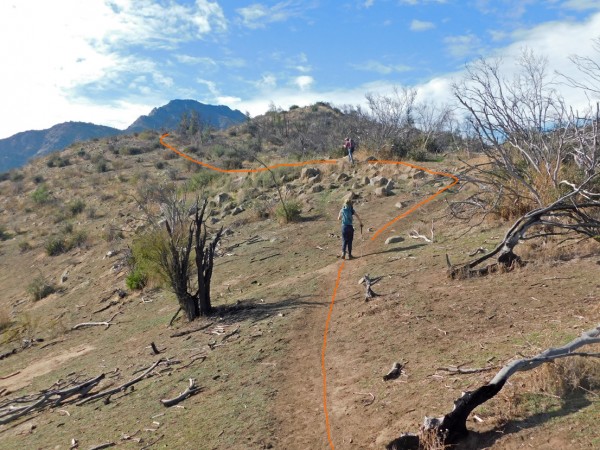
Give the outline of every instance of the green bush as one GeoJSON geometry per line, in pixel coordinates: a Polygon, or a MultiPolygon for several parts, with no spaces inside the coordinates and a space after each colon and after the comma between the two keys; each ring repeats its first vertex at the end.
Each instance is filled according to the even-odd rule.
{"type": "Polygon", "coordinates": [[[20,242],[19,242],[18,246],[21,253],[24,253],[32,249],[32,248],[31,244],[27,241],[22,241],[20,242]]]}
{"type": "Polygon", "coordinates": [[[155,164],[155,168],[159,170],[161,170],[165,168],[166,164],[162,161],[156,161],[155,164]]]}
{"type": "Polygon", "coordinates": [[[43,182],[44,180],[43,176],[39,175],[35,175],[32,179],[35,184],[39,184],[43,182]]]}
{"type": "Polygon", "coordinates": [[[0,226],[0,241],[4,241],[10,239],[11,237],[11,235],[7,232],[5,227],[1,225],[0,226]]]}
{"type": "Polygon", "coordinates": [[[211,170],[205,169],[191,176],[186,185],[185,189],[190,192],[199,190],[203,189],[207,187],[215,180],[219,177],[218,173],[211,170]]]}
{"type": "Polygon", "coordinates": [[[279,203],[275,210],[275,214],[277,218],[280,223],[286,223],[299,221],[302,209],[302,205],[300,201],[296,200],[292,200],[285,202],[285,209],[281,203],[279,203]]]}
{"type": "Polygon", "coordinates": [[[71,201],[68,205],[68,208],[72,216],[76,216],[77,215],[84,211],[86,205],[85,201],[84,201],[80,199],[79,199],[71,201]]]}
{"type": "Polygon", "coordinates": [[[64,167],[70,165],[70,161],[69,161],[68,157],[62,157],[58,155],[54,154],[48,159],[47,163],[46,163],[48,167],[64,167]]]}
{"type": "Polygon", "coordinates": [[[33,280],[27,287],[27,291],[32,297],[33,301],[38,301],[48,296],[56,291],[55,287],[49,282],[41,275],[33,280]]]}
{"type": "Polygon", "coordinates": [[[417,149],[413,149],[408,153],[408,157],[413,160],[419,162],[424,162],[428,161],[428,154],[426,150],[419,148],[417,149]]]}
{"type": "Polygon", "coordinates": [[[50,194],[46,186],[42,184],[42,185],[39,186],[32,192],[31,197],[36,204],[44,204],[49,202],[50,200],[50,194]]]}
{"type": "Polygon", "coordinates": [[[54,236],[47,241],[45,245],[45,249],[48,256],[55,256],[63,253],[67,251],[67,246],[64,238],[59,236],[54,236]]]}
{"type": "Polygon", "coordinates": [[[108,171],[108,162],[103,158],[99,158],[95,163],[94,165],[95,169],[98,173],[103,173],[108,171]]]}
{"type": "Polygon", "coordinates": [[[148,278],[147,274],[139,269],[136,269],[128,275],[127,274],[126,281],[126,285],[129,289],[134,290],[140,290],[144,288],[147,284],[148,278]]]}
{"type": "Polygon", "coordinates": [[[24,175],[23,173],[19,171],[14,170],[9,172],[11,181],[16,182],[20,181],[24,179],[24,175]]]}

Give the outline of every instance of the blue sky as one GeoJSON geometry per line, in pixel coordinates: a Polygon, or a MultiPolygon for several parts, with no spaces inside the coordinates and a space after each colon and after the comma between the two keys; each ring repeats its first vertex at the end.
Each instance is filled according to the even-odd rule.
{"type": "Polygon", "coordinates": [[[504,56],[510,70],[510,62],[524,46],[549,57],[550,69],[570,73],[573,69],[567,57],[574,54],[600,58],[592,49],[592,39],[600,37],[600,1],[596,0],[341,0],[227,1],[187,0],[1,0],[0,5],[0,57],[3,62],[0,86],[4,114],[0,123],[0,139],[24,130],[45,128],[66,120],[80,120],[124,128],[140,115],[175,98],[191,98],[208,104],[223,104],[255,115],[263,113],[272,105],[284,108],[327,100],[336,105],[363,104],[366,92],[388,93],[396,86],[418,87],[420,95],[438,101],[450,100],[450,82],[460,76],[465,64],[479,56],[504,56]]]}

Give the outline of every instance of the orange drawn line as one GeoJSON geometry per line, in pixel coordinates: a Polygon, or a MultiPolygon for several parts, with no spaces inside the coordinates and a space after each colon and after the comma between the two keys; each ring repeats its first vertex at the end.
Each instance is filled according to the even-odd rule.
{"type": "Polygon", "coordinates": [[[371,164],[389,164],[404,165],[424,171],[433,175],[440,175],[454,179],[452,183],[437,191],[437,192],[421,201],[403,213],[399,215],[387,223],[375,232],[371,240],[375,240],[383,231],[399,220],[407,216],[423,205],[429,202],[445,191],[458,183],[459,179],[454,175],[442,172],[435,171],[419,166],[410,163],[397,161],[377,160],[367,161],[371,164]]]}
{"type": "MultiPolygon", "coordinates": [[[[370,160],[368,164],[389,164],[404,165],[424,171],[433,175],[441,175],[453,179],[453,182],[415,205],[411,208],[393,219],[375,232],[371,240],[375,240],[383,231],[397,221],[407,216],[423,205],[431,201],[440,194],[458,183],[459,179],[454,175],[442,172],[433,171],[429,169],[406,162],[381,160],[370,160]]],[[[295,163],[282,163],[262,168],[250,169],[236,169],[226,170],[197,160],[184,153],[179,151],[162,140],[170,134],[165,132],[160,138],[160,143],[183,158],[209,169],[223,173],[253,173],[260,172],[279,167],[295,167],[312,164],[337,164],[337,160],[313,160],[295,163]]],[[[321,357],[321,363],[323,383],[323,401],[325,417],[326,430],[329,444],[332,450],[335,448],[332,440],[327,406],[327,391],[325,359],[328,332],[334,304],[339,286],[342,271],[344,267],[343,261],[338,271],[336,282],[326,321],[323,339],[323,343],[321,357]]]]}
{"type": "Polygon", "coordinates": [[[266,167],[251,169],[224,169],[199,161],[180,151],[162,140],[170,134],[166,133],[161,136],[159,140],[162,145],[171,150],[180,156],[192,162],[212,170],[223,173],[255,173],[269,170],[270,169],[281,167],[295,167],[310,164],[337,164],[337,160],[316,160],[294,163],[281,163],[266,167]]]}
{"type": "Polygon", "coordinates": [[[336,295],[338,289],[342,271],[344,267],[344,262],[342,262],[338,271],[336,282],[329,309],[324,330],[322,351],[321,356],[321,363],[323,382],[323,400],[327,435],[330,446],[332,450],[334,449],[334,447],[331,435],[329,420],[327,406],[327,391],[326,374],[325,359],[327,340],[328,331],[331,318],[336,295]]]}

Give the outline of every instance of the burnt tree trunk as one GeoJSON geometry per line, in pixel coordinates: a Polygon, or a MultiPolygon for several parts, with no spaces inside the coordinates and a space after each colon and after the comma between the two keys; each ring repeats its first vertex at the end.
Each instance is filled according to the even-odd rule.
{"type": "Polygon", "coordinates": [[[210,284],[214,261],[214,254],[219,241],[221,237],[223,228],[221,227],[214,237],[211,243],[207,244],[206,226],[202,227],[204,223],[203,219],[207,202],[205,200],[201,209],[197,208],[194,219],[195,229],[195,261],[197,268],[197,275],[198,289],[196,295],[199,316],[204,316],[208,315],[212,312],[212,308],[210,296],[210,284]]]}
{"type": "Polygon", "coordinates": [[[169,238],[167,247],[161,256],[160,263],[168,276],[172,289],[176,296],[180,306],[184,312],[188,321],[192,321],[198,317],[210,314],[212,310],[210,298],[210,283],[213,267],[215,251],[222,234],[222,227],[216,234],[211,242],[207,244],[207,234],[204,222],[204,215],[207,204],[206,198],[200,208],[197,199],[194,211],[194,216],[190,223],[185,236],[181,236],[180,230],[172,228],[167,220],[166,225],[169,238]],[[190,276],[190,259],[193,246],[195,253],[194,261],[197,267],[197,274],[198,290],[194,293],[189,292],[190,276]]]}
{"type": "Polygon", "coordinates": [[[441,417],[426,417],[420,431],[420,435],[406,433],[388,444],[386,449],[393,450],[420,448],[421,438],[427,433],[433,433],[441,444],[448,445],[455,444],[464,438],[468,433],[466,422],[469,416],[474,409],[492,398],[500,391],[511,376],[517,372],[531,370],[543,364],[560,358],[576,356],[599,357],[599,353],[581,353],[574,350],[587,345],[600,343],[600,324],[594,328],[583,333],[577,338],[562,347],[548,349],[533,357],[514,360],[505,365],[488,384],[484,385],[473,391],[464,392],[461,397],[454,401],[454,406],[452,411],[441,417]]]}

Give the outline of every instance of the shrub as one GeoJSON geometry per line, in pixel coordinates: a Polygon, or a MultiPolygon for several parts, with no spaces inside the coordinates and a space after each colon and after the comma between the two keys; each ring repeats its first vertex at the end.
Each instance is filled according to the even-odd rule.
{"type": "Polygon", "coordinates": [[[0,173],[0,182],[6,181],[10,179],[10,172],[4,172],[0,173]]]}
{"type": "Polygon", "coordinates": [[[193,175],[188,181],[185,188],[188,191],[196,191],[205,188],[211,184],[215,179],[219,177],[219,174],[211,170],[203,170],[198,173],[193,175]]]}
{"type": "Polygon", "coordinates": [[[55,287],[49,282],[41,275],[33,280],[27,287],[27,291],[32,297],[33,301],[38,301],[48,296],[56,291],[55,287]]]}
{"type": "Polygon", "coordinates": [[[166,164],[162,161],[159,161],[155,162],[155,168],[159,170],[161,170],[165,168],[166,164]]]}
{"type": "Polygon", "coordinates": [[[39,184],[43,182],[44,180],[43,176],[39,175],[35,175],[32,179],[35,184],[39,184]]]}
{"type": "Polygon", "coordinates": [[[82,247],[87,243],[88,237],[86,232],[82,230],[79,230],[73,234],[71,238],[68,242],[68,248],[69,250],[75,247],[82,247]]]}
{"type": "Polygon", "coordinates": [[[10,180],[14,182],[16,182],[20,181],[24,179],[24,175],[22,172],[14,170],[10,172],[10,180]]]}
{"type": "Polygon", "coordinates": [[[103,158],[99,158],[95,164],[94,166],[96,171],[99,173],[103,173],[108,171],[108,165],[107,161],[103,158]]]}
{"type": "Polygon", "coordinates": [[[43,184],[38,187],[32,192],[31,197],[35,203],[40,204],[44,204],[49,202],[50,198],[50,194],[47,188],[44,184],[43,184]]]}
{"type": "Polygon", "coordinates": [[[285,207],[284,209],[283,204],[279,203],[275,210],[275,214],[279,222],[282,223],[297,222],[300,218],[300,214],[302,210],[302,205],[300,201],[296,200],[290,200],[285,203],[285,207]]]}
{"type": "Polygon", "coordinates": [[[420,162],[425,162],[428,160],[428,156],[427,151],[421,148],[410,150],[408,154],[409,158],[415,161],[420,162]]]}
{"type": "Polygon", "coordinates": [[[146,286],[148,278],[147,274],[139,269],[136,269],[128,275],[127,274],[126,281],[126,285],[129,289],[134,290],[141,290],[146,286]]]}
{"type": "Polygon", "coordinates": [[[5,308],[1,308],[0,311],[0,332],[2,332],[8,328],[10,327],[11,323],[10,316],[8,312],[5,308]]]}
{"type": "Polygon", "coordinates": [[[112,242],[118,240],[124,239],[124,237],[123,232],[119,230],[112,227],[109,227],[103,234],[103,238],[108,242],[112,242]]]}
{"type": "Polygon", "coordinates": [[[289,107],[289,111],[296,110],[294,109],[299,109],[299,106],[297,105],[293,105],[289,107]]]}
{"type": "Polygon", "coordinates": [[[68,250],[64,238],[59,236],[53,236],[46,242],[45,247],[46,252],[48,256],[55,256],[63,253],[68,250]]]}
{"type": "Polygon", "coordinates": [[[46,163],[48,167],[64,167],[70,165],[70,161],[69,161],[68,157],[62,157],[58,155],[54,154],[48,159],[47,163],[46,163]]]}
{"type": "Polygon", "coordinates": [[[72,200],[68,205],[68,208],[70,212],[74,217],[84,211],[86,204],[82,199],[72,200]]]}
{"type": "Polygon", "coordinates": [[[21,253],[24,253],[32,249],[32,248],[31,244],[27,241],[21,241],[20,243],[19,241],[18,247],[21,253]]]}
{"type": "Polygon", "coordinates": [[[131,155],[138,155],[142,153],[143,153],[142,149],[135,147],[121,147],[119,150],[119,154],[124,156],[131,155]]]}
{"type": "Polygon", "coordinates": [[[4,241],[10,239],[11,237],[11,235],[7,232],[5,227],[1,225],[0,226],[0,241],[4,241]]]}

